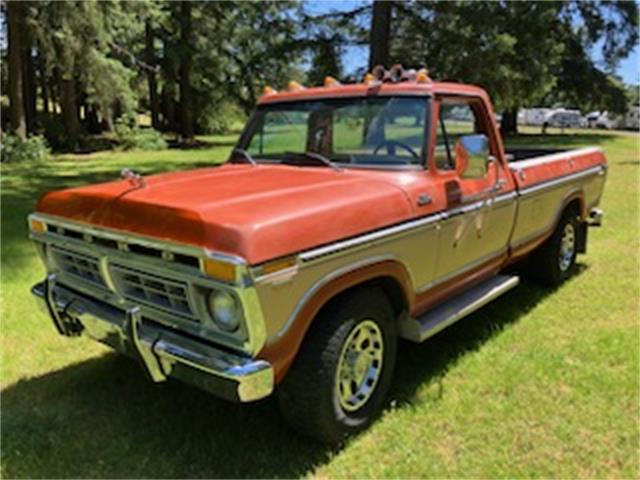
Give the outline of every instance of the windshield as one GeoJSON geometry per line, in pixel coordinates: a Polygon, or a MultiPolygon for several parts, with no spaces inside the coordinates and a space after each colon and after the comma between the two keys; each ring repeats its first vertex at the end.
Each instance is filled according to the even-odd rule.
{"type": "Polygon", "coordinates": [[[426,147],[426,126],[429,99],[424,97],[373,97],[303,101],[260,106],[253,115],[241,137],[238,148],[245,151],[257,162],[277,162],[318,166],[335,164],[341,166],[406,166],[422,164],[426,147]]]}

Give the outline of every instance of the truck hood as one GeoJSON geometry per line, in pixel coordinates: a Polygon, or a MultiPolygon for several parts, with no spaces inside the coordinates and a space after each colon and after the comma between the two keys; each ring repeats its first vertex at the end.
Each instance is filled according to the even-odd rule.
{"type": "Polygon", "coordinates": [[[242,257],[250,263],[254,264],[350,237],[412,218],[411,204],[402,188],[366,172],[308,167],[228,165],[146,177],[146,186],[134,187],[127,181],[118,181],[46,193],[38,202],[37,211],[84,223],[197,246],[242,257]]]}

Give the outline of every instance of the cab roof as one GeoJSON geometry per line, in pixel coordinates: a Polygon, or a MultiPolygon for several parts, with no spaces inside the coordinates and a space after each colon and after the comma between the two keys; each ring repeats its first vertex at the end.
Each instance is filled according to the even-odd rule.
{"type": "Polygon", "coordinates": [[[485,90],[479,87],[465,84],[444,82],[433,82],[401,81],[396,83],[388,82],[374,82],[347,84],[341,84],[335,83],[329,86],[310,87],[306,88],[293,82],[293,87],[285,91],[269,90],[259,98],[258,105],[270,104],[284,102],[311,100],[327,98],[339,98],[352,97],[402,95],[431,96],[442,94],[479,97],[489,100],[485,90]]]}

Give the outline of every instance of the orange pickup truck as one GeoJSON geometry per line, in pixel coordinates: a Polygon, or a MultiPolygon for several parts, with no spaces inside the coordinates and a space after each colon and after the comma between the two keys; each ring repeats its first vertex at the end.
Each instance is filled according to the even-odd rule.
{"type": "Polygon", "coordinates": [[[608,166],[599,148],[568,150],[504,149],[489,98],[483,89],[466,85],[433,82],[424,71],[378,68],[360,83],[343,85],[328,76],[322,87],[306,88],[292,81],[283,93],[267,88],[226,164],[144,177],[127,170],[116,181],[44,194],[29,220],[30,234],[47,269],[46,279],[31,289],[62,336],[86,335],[138,359],[150,378],[158,383],[174,376],[223,397],[246,403],[277,393],[284,417],[300,430],[330,443],[364,428],[380,411],[391,382],[399,339],[421,342],[516,286],[519,270],[546,284],[557,284],[569,276],[578,253],[586,253],[587,227],[601,224],[602,211],[598,209],[608,166]]]}

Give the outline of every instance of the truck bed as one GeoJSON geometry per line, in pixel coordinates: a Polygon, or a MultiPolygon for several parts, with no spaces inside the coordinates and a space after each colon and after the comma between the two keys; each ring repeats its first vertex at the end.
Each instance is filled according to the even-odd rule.
{"type": "Polygon", "coordinates": [[[522,146],[520,147],[506,148],[505,151],[508,162],[517,162],[530,159],[569,151],[568,149],[554,149],[522,146]]]}
{"type": "Polygon", "coordinates": [[[506,154],[510,169],[514,172],[519,189],[525,189],[541,183],[549,182],[568,175],[576,174],[589,169],[606,164],[601,149],[594,147],[571,149],[545,149],[526,147],[506,148],[506,154]]]}

